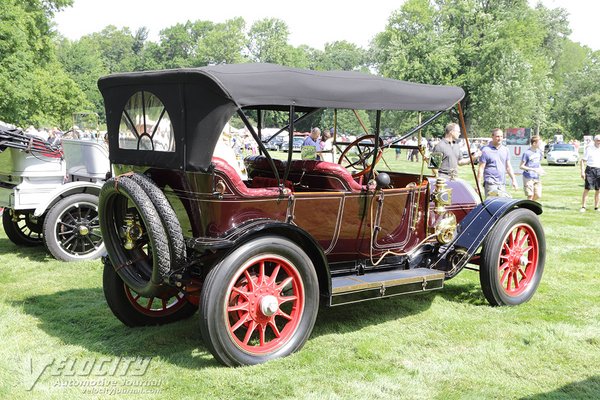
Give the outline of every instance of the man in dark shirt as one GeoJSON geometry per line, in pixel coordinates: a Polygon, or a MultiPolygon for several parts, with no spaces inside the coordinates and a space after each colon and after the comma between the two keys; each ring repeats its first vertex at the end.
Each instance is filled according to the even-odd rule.
{"type": "Polygon", "coordinates": [[[439,169],[433,169],[434,174],[439,177],[452,179],[458,176],[458,165],[465,165],[470,163],[470,158],[468,157],[463,158],[458,139],[460,135],[460,129],[457,123],[449,123],[445,129],[445,134],[438,144],[434,147],[433,152],[437,152],[442,154],[442,160],[439,169]]]}

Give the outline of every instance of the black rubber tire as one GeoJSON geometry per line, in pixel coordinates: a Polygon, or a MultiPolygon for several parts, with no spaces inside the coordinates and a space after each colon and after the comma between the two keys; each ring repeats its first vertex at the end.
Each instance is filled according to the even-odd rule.
{"type": "Polygon", "coordinates": [[[38,218],[38,220],[35,224],[31,222],[30,218],[33,213],[33,210],[12,210],[8,208],[4,208],[2,216],[2,221],[4,230],[8,238],[15,244],[20,246],[33,247],[43,245],[44,241],[43,236],[43,216],[38,218]],[[16,213],[20,221],[13,222],[11,213],[16,213]],[[19,224],[24,222],[20,228],[19,224]]]}
{"type": "MultiPolygon", "coordinates": [[[[544,269],[546,245],[543,229],[537,215],[529,209],[517,209],[510,212],[499,220],[489,233],[482,246],[480,271],[480,282],[484,295],[489,303],[494,306],[510,306],[522,304],[530,299],[534,294],[540,282],[544,269]],[[515,229],[520,227],[530,237],[529,241],[536,244],[537,249],[532,250],[532,257],[535,261],[533,276],[527,279],[526,286],[522,291],[514,294],[508,293],[503,286],[499,272],[502,253],[506,242],[510,244],[508,235],[515,229]]],[[[508,281],[510,286],[510,275],[508,275],[508,281]]],[[[518,276],[515,271],[516,280],[518,276]]],[[[504,265],[509,265],[506,261],[504,265]]]]}
{"type": "Polygon", "coordinates": [[[255,238],[236,248],[212,269],[207,276],[202,290],[200,304],[200,328],[204,343],[218,361],[228,366],[253,365],[286,356],[300,349],[305,343],[312,331],[318,311],[319,297],[318,280],[312,261],[300,247],[287,239],[276,236],[265,236],[255,238]],[[303,305],[301,314],[296,318],[295,327],[289,331],[289,338],[267,352],[253,353],[243,349],[236,343],[229,329],[230,322],[227,307],[234,290],[229,289],[239,280],[242,273],[249,265],[254,266],[261,263],[255,260],[263,260],[275,256],[289,261],[297,273],[298,283],[303,290],[303,305]]]}
{"type": "Polygon", "coordinates": [[[80,193],[63,198],[50,209],[44,221],[44,238],[47,249],[56,259],[69,262],[96,259],[105,254],[105,249],[99,228],[98,213],[98,197],[94,195],[85,193],[80,193]],[[75,227],[80,225],[87,227],[90,232],[82,236],[77,233],[75,227]],[[71,212],[75,208],[79,209],[79,215],[71,212]],[[83,207],[85,214],[80,213],[83,207]],[[64,231],[72,228],[72,232],[64,231]]]}
{"type": "Polygon", "coordinates": [[[197,310],[198,306],[188,301],[183,297],[179,300],[181,303],[174,306],[170,309],[163,311],[154,312],[155,315],[149,312],[143,312],[132,303],[132,299],[127,294],[127,287],[121,278],[116,272],[108,259],[104,258],[103,283],[103,289],[105,297],[109,307],[115,316],[126,326],[133,327],[157,325],[161,325],[178,321],[188,318],[194,314],[197,310]]]}
{"type": "Polygon", "coordinates": [[[171,205],[162,190],[147,176],[135,173],[128,177],[135,182],[143,189],[150,199],[155,207],[167,233],[171,254],[171,270],[177,270],[183,267],[186,262],[186,247],[180,223],[171,205]]]}
{"type": "Polygon", "coordinates": [[[108,255],[117,272],[126,285],[145,297],[152,297],[157,295],[161,290],[166,289],[163,284],[170,271],[171,264],[169,246],[166,233],[157,211],[149,197],[137,183],[125,176],[119,177],[117,183],[114,178],[109,179],[102,187],[99,198],[100,227],[108,255]],[[126,212],[136,213],[141,219],[142,230],[148,239],[139,243],[131,250],[125,249],[121,235],[121,231],[124,221],[123,217],[126,212]],[[145,253],[143,249],[144,244],[149,246],[145,253]]]}

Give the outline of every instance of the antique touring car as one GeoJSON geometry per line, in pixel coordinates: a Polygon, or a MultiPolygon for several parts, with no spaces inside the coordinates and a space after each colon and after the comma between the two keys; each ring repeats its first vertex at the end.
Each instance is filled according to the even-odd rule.
{"type": "Polygon", "coordinates": [[[461,119],[462,88],[415,84],[354,72],[318,72],[264,64],[244,64],[111,75],[98,80],[106,108],[110,159],[116,175],[105,183],[99,197],[100,224],[108,255],[104,260],[103,286],[107,302],[116,317],[129,326],[160,324],[187,318],[200,308],[200,328],[205,344],[217,360],[227,365],[254,364],[285,356],[301,348],[312,331],[319,305],[333,306],[408,293],[425,292],[442,288],[445,280],[453,277],[469,263],[478,265],[483,294],[492,305],[516,305],[531,299],[540,281],[544,265],[545,238],[538,216],[542,211],[537,202],[494,197],[482,202],[475,190],[462,180],[447,180],[396,171],[389,167],[383,153],[412,135],[455,107],[461,119]],[[330,122],[340,153],[335,162],[319,161],[318,149],[311,154],[318,159],[299,159],[299,153],[268,152],[261,130],[278,122],[291,143],[294,130],[309,131],[311,126],[330,122]],[[244,158],[246,174],[242,174],[215,149],[227,122],[243,124],[258,145],[259,153],[244,158]],[[380,139],[388,121],[399,121],[392,116],[418,110],[428,113],[426,120],[392,142],[380,139]],[[368,115],[373,128],[362,118],[365,134],[350,143],[337,140],[339,113],[368,115]]]}
{"type": "Polygon", "coordinates": [[[3,228],[8,238],[17,245],[26,246],[35,246],[44,244],[55,258],[65,261],[78,261],[98,258],[105,253],[99,226],[97,208],[99,192],[109,170],[108,151],[104,144],[89,140],[64,139],[61,145],[53,145],[43,139],[26,134],[19,129],[0,128],[0,207],[4,208],[2,216],[3,228]]]}

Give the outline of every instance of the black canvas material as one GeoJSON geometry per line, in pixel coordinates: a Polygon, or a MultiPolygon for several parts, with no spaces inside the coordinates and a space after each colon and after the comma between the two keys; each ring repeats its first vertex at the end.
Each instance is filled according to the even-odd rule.
{"type": "Polygon", "coordinates": [[[105,100],[111,161],[115,163],[162,167],[189,170],[204,170],[209,167],[213,149],[224,126],[238,108],[258,108],[286,110],[293,104],[298,111],[322,108],[373,110],[440,111],[449,109],[464,97],[464,91],[460,87],[428,85],[406,82],[353,71],[336,71],[324,72],[285,67],[273,64],[232,64],[205,67],[115,74],[100,79],[97,84],[105,100]],[[163,102],[172,121],[176,137],[176,152],[171,154],[118,148],[118,132],[122,109],[131,95],[140,89],[154,93],[163,102]]]}

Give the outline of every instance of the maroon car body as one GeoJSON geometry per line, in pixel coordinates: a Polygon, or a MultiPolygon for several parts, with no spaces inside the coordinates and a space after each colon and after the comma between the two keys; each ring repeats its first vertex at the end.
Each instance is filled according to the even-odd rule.
{"type": "Polygon", "coordinates": [[[545,241],[537,215],[542,212],[538,202],[497,198],[481,201],[475,190],[462,180],[448,180],[388,169],[381,160],[385,148],[404,147],[398,143],[434,121],[461,100],[465,93],[458,87],[421,85],[352,72],[314,72],[266,64],[246,64],[112,75],[98,81],[106,104],[110,157],[116,176],[107,181],[100,195],[100,222],[109,257],[105,259],[104,290],[111,311],[128,326],[166,323],[188,317],[200,307],[202,335],[209,350],[225,365],[255,364],[286,355],[301,348],[311,333],[319,305],[331,306],[384,297],[439,289],[469,262],[479,266],[483,293],[492,305],[515,305],[528,300],[535,291],[543,272],[545,241]],[[335,142],[343,153],[338,162],[293,159],[291,150],[278,160],[268,152],[261,139],[261,125],[266,111],[288,112],[288,123],[280,129],[292,138],[294,126],[324,110],[365,109],[374,114],[375,130],[351,143],[335,142]],[[245,175],[214,151],[222,131],[232,116],[242,121],[261,153],[244,158],[245,175]],[[432,115],[417,127],[385,146],[380,138],[382,111],[426,111],[432,115]],[[250,113],[259,123],[256,128],[250,123],[250,113]]]}

